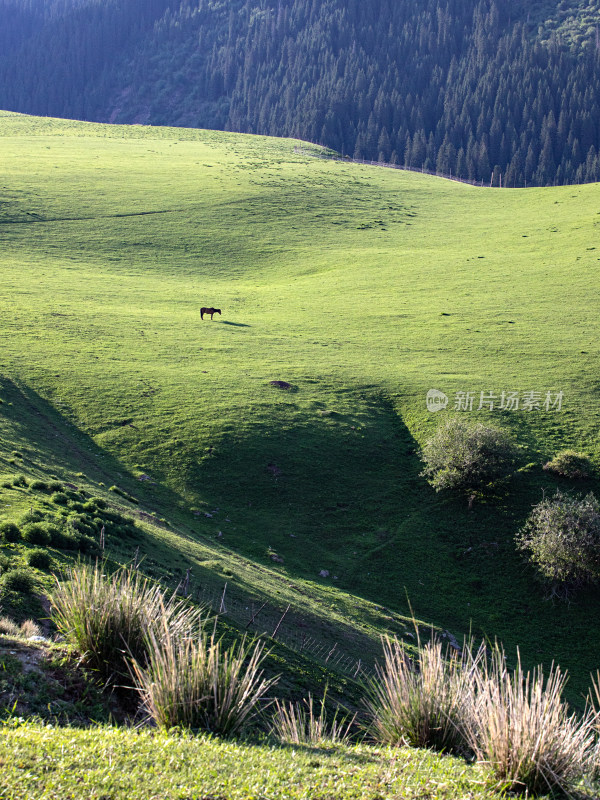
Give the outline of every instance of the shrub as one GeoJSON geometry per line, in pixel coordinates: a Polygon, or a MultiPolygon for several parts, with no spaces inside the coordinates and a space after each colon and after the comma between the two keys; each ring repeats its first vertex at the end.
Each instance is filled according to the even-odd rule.
{"type": "Polygon", "coordinates": [[[516,669],[512,672],[507,669],[504,651],[495,646],[490,662],[481,661],[477,669],[473,671],[477,700],[474,724],[467,729],[468,740],[478,760],[488,762],[496,778],[510,791],[532,794],[554,793],[555,789],[568,794],[568,789],[589,771],[593,764],[595,741],[593,726],[594,714],[589,710],[581,718],[569,713],[567,705],[561,697],[566,680],[558,667],[552,666],[546,679],[540,666],[532,673],[524,674],[519,657],[516,669]]]}
{"type": "Polygon", "coordinates": [[[19,474],[12,479],[12,482],[13,486],[17,487],[19,486],[23,487],[27,487],[28,483],[27,479],[23,474],[19,474]]]}
{"type": "Polygon", "coordinates": [[[529,560],[537,569],[542,579],[550,584],[552,594],[566,597],[573,591],[586,584],[596,583],[600,578],[600,506],[592,492],[583,498],[562,493],[558,490],[552,499],[544,499],[534,507],[525,524],[516,537],[518,548],[528,553],[529,560]]]}
{"type": "Polygon", "coordinates": [[[85,515],[74,515],[69,517],[68,522],[69,526],[75,531],[83,535],[86,535],[92,537],[97,533],[96,526],[92,518],[90,518],[85,515]]]}
{"type": "Polygon", "coordinates": [[[41,480],[35,480],[30,483],[29,487],[31,491],[38,492],[49,492],[49,487],[47,483],[41,480]]]}
{"type": "Polygon", "coordinates": [[[22,533],[23,540],[30,544],[45,545],[50,545],[52,537],[45,524],[33,522],[23,526],[22,533]]]}
{"type": "Polygon", "coordinates": [[[276,709],[272,719],[271,732],[280,742],[297,745],[320,745],[325,743],[339,745],[345,745],[349,743],[355,716],[350,719],[343,717],[338,721],[336,711],[332,720],[328,723],[325,705],[325,694],[321,700],[319,714],[315,714],[313,699],[309,694],[309,700],[304,700],[303,704],[297,703],[284,704],[278,700],[274,700],[276,709]]]}
{"type": "Polygon", "coordinates": [[[410,661],[398,640],[384,639],[384,667],[376,666],[376,676],[368,685],[367,709],[371,720],[371,731],[379,742],[394,745],[406,744],[417,747],[448,751],[462,752],[466,750],[466,729],[470,726],[474,701],[472,671],[482,656],[483,648],[472,657],[470,647],[465,647],[463,656],[443,652],[441,642],[434,635],[430,642],[420,648],[416,661],[410,661]]]}
{"type": "Polygon", "coordinates": [[[425,467],[422,473],[436,490],[449,489],[472,492],[508,474],[517,459],[518,447],[509,434],[504,431],[479,423],[472,423],[461,417],[452,417],[442,424],[424,446],[420,455],[425,467]]]}
{"type": "Polygon", "coordinates": [[[20,517],[19,524],[23,526],[29,523],[42,521],[44,518],[44,514],[38,509],[31,508],[27,511],[20,517]]]}
{"type": "MultiPolygon", "coordinates": [[[[81,533],[61,527],[61,520],[56,524],[47,524],[46,528],[50,536],[50,543],[52,547],[63,550],[80,550],[84,551],[90,550],[89,543],[85,543],[82,550],[81,545],[82,539],[86,539],[89,537],[84,537],[81,533]]],[[[91,540],[94,545],[94,540],[91,540]]]]}
{"type": "Polygon", "coordinates": [[[9,568],[10,564],[10,559],[5,555],[1,553],[0,554],[0,573],[4,572],[5,571],[9,568]]]}
{"type": "Polygon", "coordinates": [[[107,507],[107,503],[104,499],[96,497],[91,497],[89,501],[89,502],[94,504],[96,508],[100,509],[104,509],[107,507]]]}
{"type": "Polygon", "coordinates": [[[268,690],[277,679],[265,679],[260,668],[265,656],[263,643],[257,643],[252,650],[244,639],[226,650],[213,633],[210,637],[202,627],[193,639],[174,636],[165,617],[160,630],[153,629],[148,632],[147,645],[149,653],[147,666],[143,667],[137,662],[133,662],[133,671],[144,708],[157,725],[168,729],[175,726],[202,730],[226,736],[232,736],[242,731],[256,714],[268,690]]]}
{"type": "Polygon", "coordinates": [[[556,454],[552,460],[543,465],[543,469],[547,471],[563,477],[574,479],[580,479],[587,478],[593,473],[593,467],[589,459],[586,455],[570,450],[565,450],[556,454]]]}
{"type": "Polygon", "coordinates": [[[51,497],[51,501],[56,504],[65,506],[68,504],[69,500],[68,496],[64,492],[60,491],[55,491],[51,497]]]}
{"type": "Polygon", "coordinates": [[[24,594],[31,594],[35,587],[36,583],[32,574],[29,570],[22,568],[16,568],[6,571],[0,578],[0,589],[3,592],[14,592],[24,594]]]}
{"type": "Polygon", "coordinates": [[[15,524],[11,522],[5,522],[0,525],[0,534],[5,541],[13,543],[18,541],[21,537],[21,531],[19,527],[15,524]]]}
{"type": "Polygon", "coordinates": [[[109,487],[109,491],[114,492],[128,501],[134,504],[139,504],[139,500],[133,496],[129,494],[124,490],[115,485],[109,487]]]}
{"type": "Polygon", "coordinates": [[[89,536],[82,534],[78,534],[74,536],[78,550],[83,554],[92,556],[98,553],[99,547],[95,539],[89,536]]]}
{"type": "Polygon", "coordinates": [[[67,581],[59,581],[51,596],[51,613],[58,630],[79,652],[87,664],[98,671],[106,681],[114,677],[129,678],[129,664],[131,659],[144,666],[148,657],[148,637],[153,630],[156,640],[160,641],[165,624],[173,635],[188,635],[199,624],[200,612],[186,605],[185,601],[171,597],[168,601],[163,591],[130,569],[122,569],[110,576],[103,574],[101,565],[80,564],[67,571],[67,581]]]}
{"type": "Polygon", "coordinates": [[[61,492],[65,489],[62,483],[57,481],[53,481],[48,484],[48,490],[51,492],[61,492]]]}
{"type": "Polygon", "coordinates": [[[49,554],[45,549],[37,548],[30,551],[27,555],[27,563],[34,568],[46,571],[50,569],[51,560],[49,554]]]}

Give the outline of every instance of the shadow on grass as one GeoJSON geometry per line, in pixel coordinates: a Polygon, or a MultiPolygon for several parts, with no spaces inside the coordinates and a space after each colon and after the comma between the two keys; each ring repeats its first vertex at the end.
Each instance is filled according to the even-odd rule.
{"type": "MultiPolygon", "coordinates": [[[[183,502],[177,494],[161,484],[147,486],[130,473],[118,459],[98,445],[91,436],[80,430],[49,402],[25,384],[0,375],[0,394],[4,402],[0,406],[0,415],[13,446],[17,445],[22,456],[16,465],[7,453],[0,453],[0,469],[37,478],[41,472],[44,478],[51,477],[71,486],[98,484],[98,491],[105,491],[114,484],[138,502],[130,502],[121,494],[113,493],[110,502],[122,512],[156,525],[161,523],[148,511],[164,513],[164,509],[180,508],[183,502]]],[[[138,544],[140,558],[148,550],[148,563],[160,564],[185,563],[177,549],[141,531],[135,540],[111,536],[107,543],[112,559],[132,558],[138,544]]],[[[58,511],[59,507],[54,508],[48,496],[40,495],[37,499],[49,510],[58,511]]],[[[29,490],[18,487],[14,491],[21,491],[31,497],[29,490]]]]}
{"type": "Polygon", "coordinates": [[[220,324],[232,326],[237,327],[252,327],[251,325],[244,323],[235,322],[227,320],[219,320],[220,324]]]}

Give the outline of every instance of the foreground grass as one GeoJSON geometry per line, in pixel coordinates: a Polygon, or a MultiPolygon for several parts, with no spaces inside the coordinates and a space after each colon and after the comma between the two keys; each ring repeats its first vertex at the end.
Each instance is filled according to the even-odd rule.
{"type": "Polygon", "coordinates": [[[145,730],[138,731],[105,727],[82,730],[18,723],[0,730],[0,797],[4,800],[51,798],[130,800],[226,800],[309,800],[387,799],[500,798],[500,794],[491,789],[484,768],[466,765],[462,760],[406,749],[377,748],[366,746],[321,748],[287,747],[233,743],[202,736],[197,738],[145,730]]]}

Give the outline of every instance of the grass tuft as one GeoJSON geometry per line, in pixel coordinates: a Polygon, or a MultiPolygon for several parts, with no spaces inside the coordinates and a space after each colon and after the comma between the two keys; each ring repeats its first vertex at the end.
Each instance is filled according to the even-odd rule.
{"type": "Polygon", "coordinates": [[[473,695],[473,673],[483,653],[481,647],[474,656],[471,647],[466,645],[462,656],[443,648],[441,641],[434,635],[426,645],[420,648],[415,660],[410,660],[399,641],[384,639],[384,666],[376,666],[376,677],[370,681],[367,708],[371,721],[370,731],[379,742],[394,745],[407,744],[416,747],[424,747],[442,751],[466,752],[466,731],[472,723],[473,695]]]}
{"type": "Polygon", "coordinates": [[[505,654],[499,646],[495,646],[489,663],[482,662],[474,672],[476,696],[474,723],[467,731],[469,743],[479,760],[489,763],[494,776],[507,790],[536,795],[558,791],[567,793],[593,767],[596,743],[593,726],[596,717],[590,709],[581,718],[571,713],[562,698],[566,677],[557,666],[552,665],[546,678],[541,665],[531,672],[524,672],[519,655],[516,668],[512,671],[507,668],[505,654]]]}
{"type": "Polygon", "coordinates": [[[148,641],[160,642],[165,630],[173,637],[187,635],[199,625],[200,610],[191,607],[184,601],[173,596],[167,599],[164,591],[131,569],[120,569],[111,576],[105,575],[101,564],[89,565],[81,563],[67,571],[66,580],[59,581],[51,595],[51,615],[60,633],[77,649],[86,663],[108,681],[118,676],[128,679],[130,660],[144,665],[148,657],[148,641]]]}
{"type": "Polygon", "coordinates": [[[265,705],[266,694],[278,679],[264,677],[261,665],[265,657],[264,644],[260,642],[251,647],[244,639],[226,650],[214,632],[209,635],[201,625],[193,637],[176,636],[169,624],[168,615],[164,613],[159,630],[149,630],[147,637],[148,660],[147,667],[133,661],[133,672],[143,705],[149,715],[158,726],[167,729],[177,726],[229,736],[240,733],[265,705]]]}
{"type": "Polygon", "coordinates": [[[271,725],[271,733],[282,743],[298,745],[320,745],[324,744],[345,745],[350,743],[356,715],[351,718],[343,716],[338,720],[338,709],[334,714],[333,719],[328,720],[325,704],[325,694],[319,702],[319,714],[315,712],[313,696],[309,695],[302,703],[284,703],[277,699],[271,725]]]}

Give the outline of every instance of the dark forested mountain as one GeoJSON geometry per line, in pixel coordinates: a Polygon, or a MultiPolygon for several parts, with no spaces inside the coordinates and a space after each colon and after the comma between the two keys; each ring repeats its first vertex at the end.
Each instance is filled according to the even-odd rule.
{"type": "Polygon", "coordinates": [[[540,185],[600,180],[600,0],[525,1],[521,0],[0,0],[0,107],[23,112],[107,121],[181,125],[298,137],[322,143],[351,156],[383,160],[503,185],[540,185]]]}

